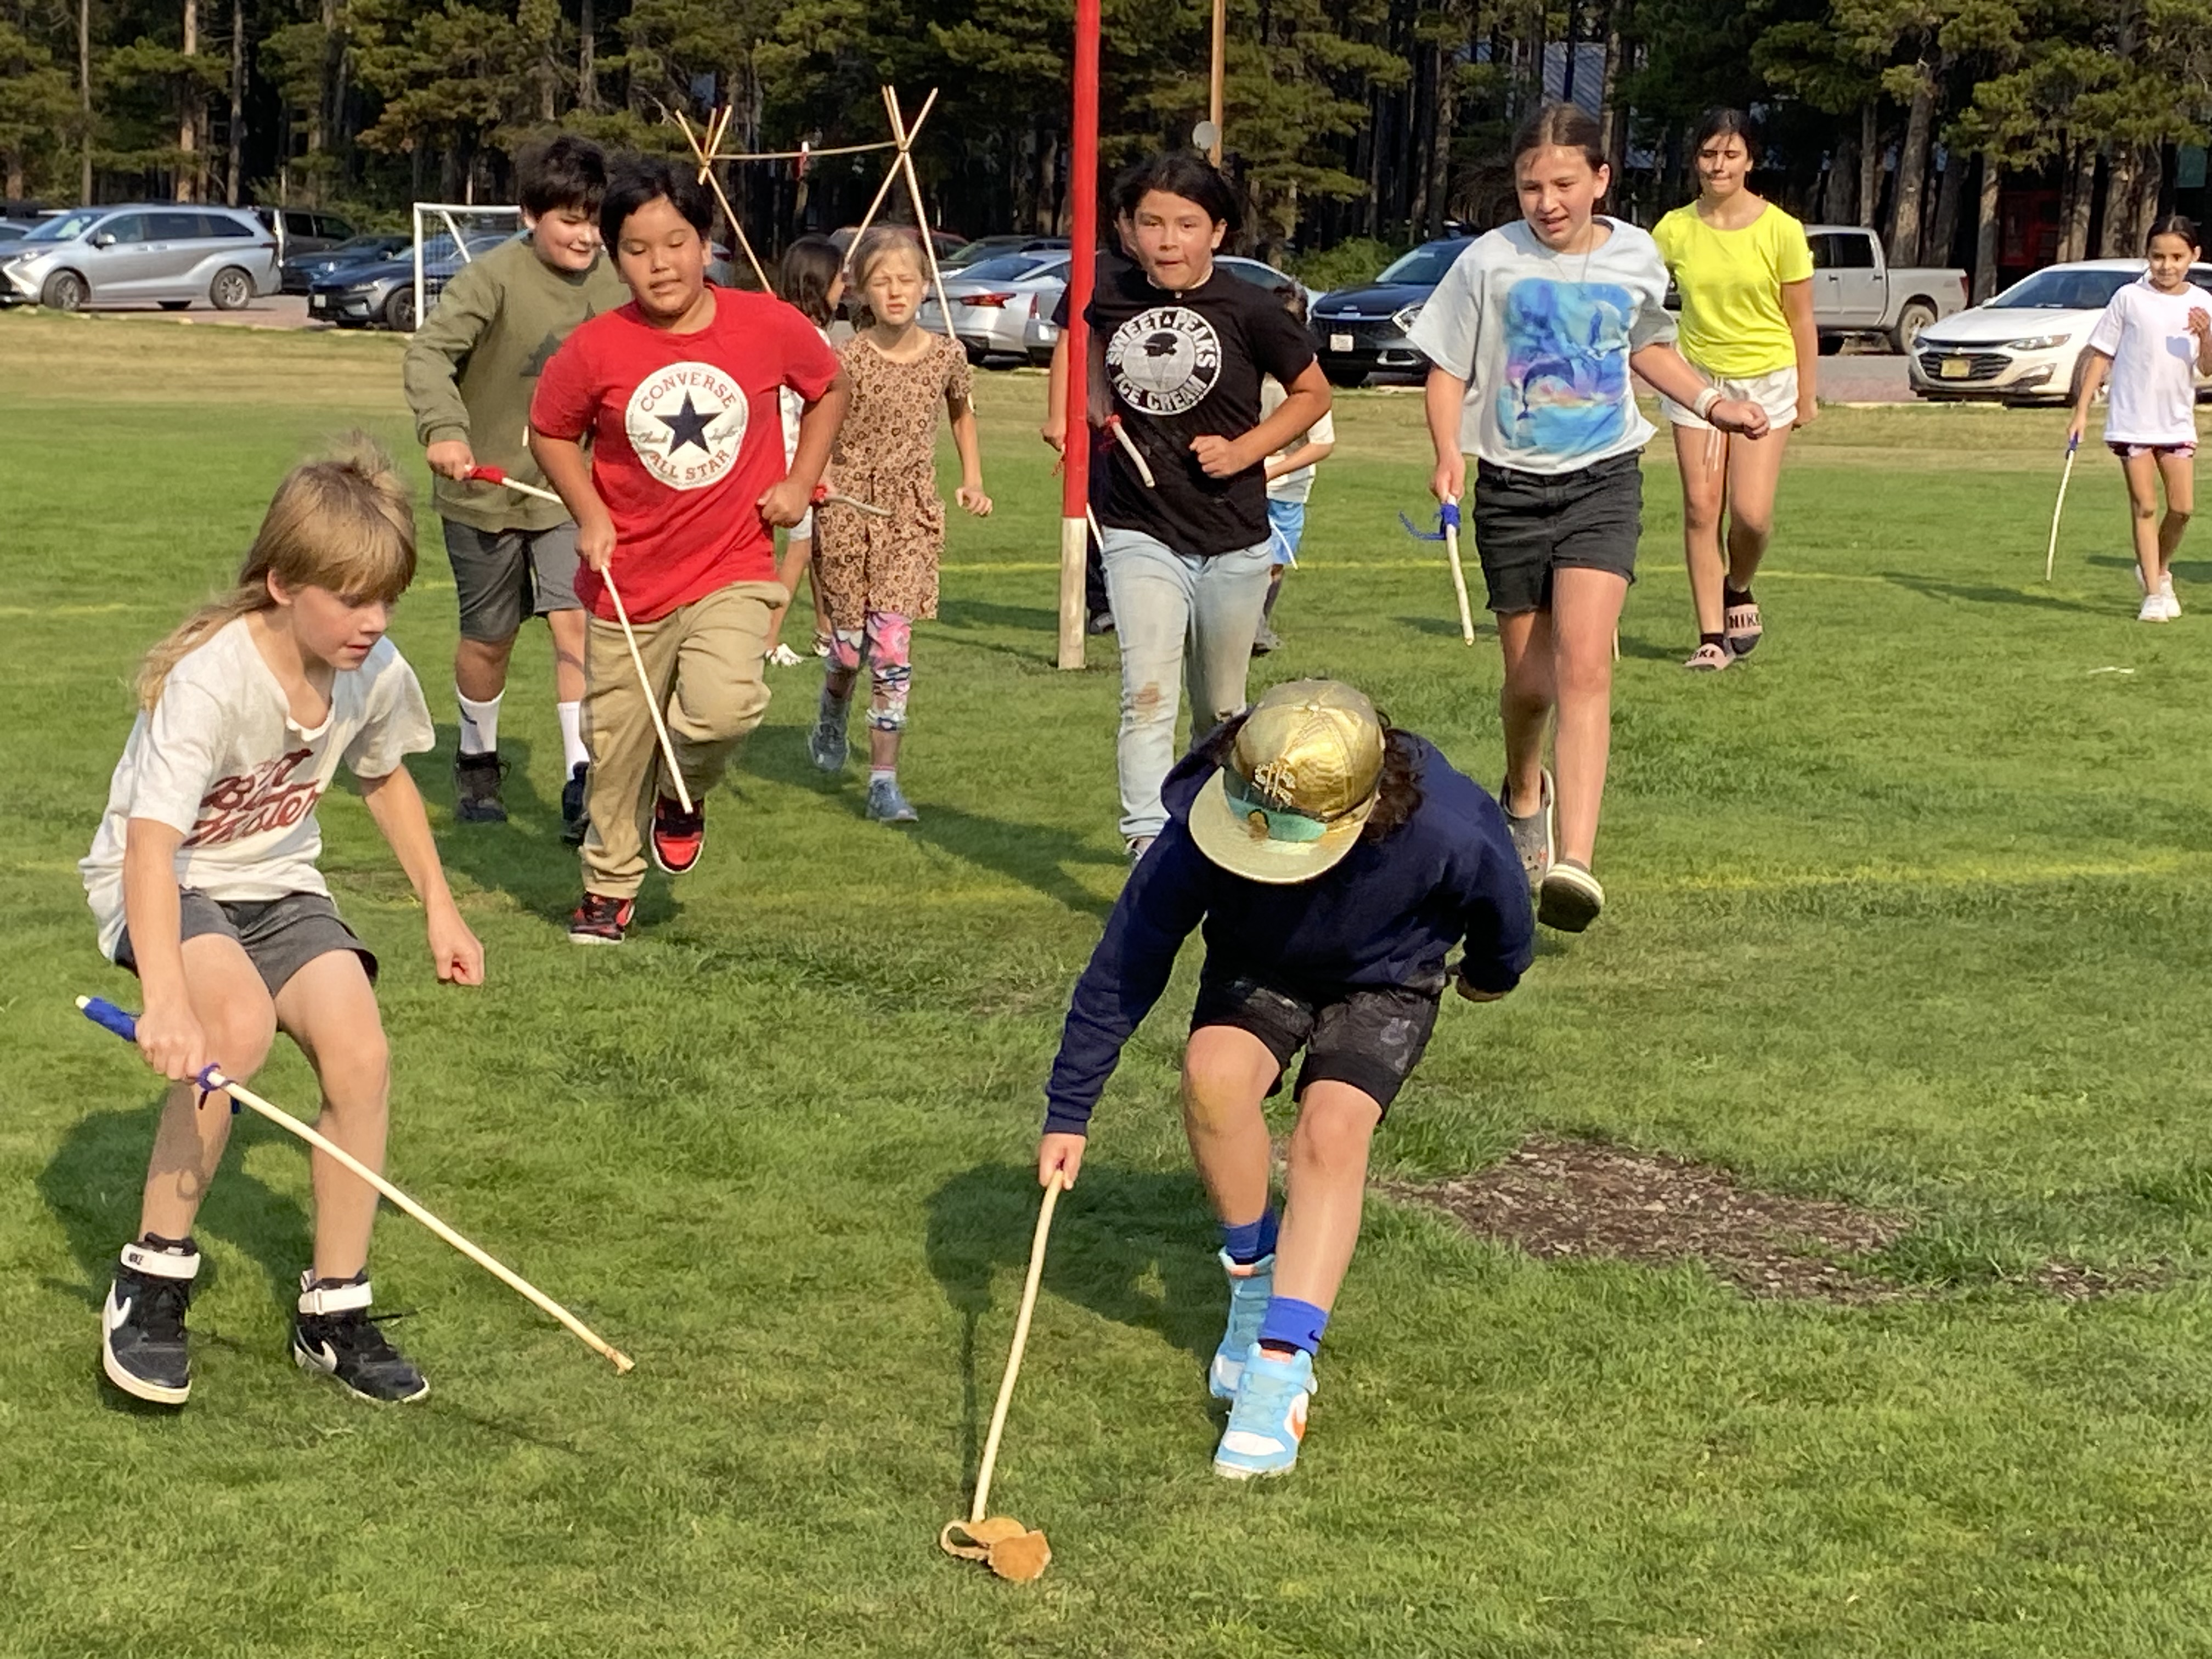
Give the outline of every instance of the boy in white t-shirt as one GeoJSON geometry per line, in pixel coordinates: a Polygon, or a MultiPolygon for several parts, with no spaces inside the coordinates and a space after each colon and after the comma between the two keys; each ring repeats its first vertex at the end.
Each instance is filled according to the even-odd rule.
{"type": "Polygon", "coordinates": [[[2130,501],[2133,542],[2142,599],[2138,621],[2163,623],[2181,614],[2172,581],[2171,561],[2193,510],[2193,460],[2197,438],[2195,414],[2195,377],[2212,373],[2212,295],[2188,280],[2200,248],[2197,226],[2187,217],[2171,216],[2154,223],[2148,240],[2148,270],[2144,278],[2118,291],[2088,337],[2086,366],[2069,433],[2069,448],[2085,431],[2091,403],[2110,374],[2110,394],[2105,428],[2106,445],[2121,460],[2130,501]],[[2164,482],[2166,514],[2158,516],[2158,489],[2164,482]]]}
{"type": "MultiPolygon", "coordinates": [[[[102,1369],[118,1389],[147,1401],[182,1406],[191,1386],[184,1318],[200,1261],[191,1228],[228,1138],[230,1103],[196,1082],[210,1065],[243,1082],[259,1070],[277,1030],[290,1035],[316,1069],[324,1103],[317,1129],[373,1170],[382,1168],[388,1113],[388,1052],[373,989],[377,962],[339,916],[315,865],[321,842],[314,808],[342,763],[360,781],[362,799],[423,903],[434,969],[441,981],[481,983],[483,951],[455,908],[404,755],[429,750],[434,735],[416,675],[384,635],[391,605],[415,574],[413,504],[386,458],[364,444],[356,454],[297,467],[278,489],[233,591],[193,615],[149,654],[138,681],[141,710],[114,773],[104,817],[82,871],[103,953],[140,977],[145,1002],[136,1039],[147,1062],[172,1080],[144,1184],[139,1237],[124,1247],[102,1319],[102,1369]]],[[[379,1402],[420,1399],[428,1384],[372,1322],[366,1257],[378,1200],[376,1192],[318,1152],[310,1159],[315,1206],[313,1263],[303,1276],[291,1342],[295,1362],[379,1402]]]]}
{"type": "MultiPolygon", "coordinates": [[[[1296,565],[1316,465],[1332,453],[1335,444],[1333,415],[1326,411],[1313,426],[1297,435],[1265,462],[1272,558],[1270,583],[1253,650],[1254,656],[1266,655],[1282,643],[1271,621],[1288,569],[1296,565]]],[[[1271,416],[1286,398],[1285,390],[1271,377],[1261,382],[1261,418],[1271,416]]],[[[1304,291],[1294,287],[1280,291],[1284,308],[1303,328],[1308,324],[1304,291]]]]}

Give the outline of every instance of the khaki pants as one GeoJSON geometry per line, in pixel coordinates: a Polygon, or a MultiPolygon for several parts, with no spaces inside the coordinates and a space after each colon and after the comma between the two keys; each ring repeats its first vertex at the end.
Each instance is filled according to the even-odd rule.
{"type": "MultiPolygon", "coordinates": [[[[633,624],[647,678],[661,702],[678,766],[695,805],[702,802],[721,777],[732,752],[763,717],[769,701],[763,665],[771,612],[788,598],[779,584],[759,580],[726,586],[652,623],[633,624]]],[[[592,616],[587,630],[584,715],[592,758],[586,799],[590,824],[580,854],[586,890],[617,899],[635,896],[647,868],[646,838],[654,796],[662,792],[673,795],[643,691],[618,624],[592,616]]]]}

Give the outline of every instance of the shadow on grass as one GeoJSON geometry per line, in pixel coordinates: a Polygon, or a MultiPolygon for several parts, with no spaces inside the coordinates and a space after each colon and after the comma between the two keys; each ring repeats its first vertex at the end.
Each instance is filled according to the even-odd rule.
{"type": "MultiPolygon", "coordinates": [[[[1086,1162],[1078,1185],[1060,1200],[1046,1259],[1042,1288],[1116,1322],[1153,1334],[1188,1357],[1194,1374],[1201,1372],[1218,1338],[1226,1296],[1215,1255],[1215,1225],[1194,1174],[1134,1171],[1086,1162]]],[[[971,1473],[980,1455],[981,1435],[1003,1368],[1041,1195],[1033,1168],[987,1164],[953,1176],[929,1200],[926,1253],[930,1269],[963,1320],[959,1356],[963,1395],[961,1460],[971,1473]],[[977,1329],[984,1316],[997,1310],[994,1285],[1005,1285],[1004,1317],[994,1320],[979,1361],[977,1329]]]]}
{"type": "MultiPolygon", "coordinates": [[[[137,1236],[141,1191],[161,1105],[159,1098],[146,1105],[92,1113],[76,1121],[36,1180],[41,1198],[66,1237],[82,1277],[77,1284],[48,1283],[93,1309],[102,1305],[121,1245],[137,1236]]],[[[195,1223],[194,1237],[228,1242],[258,1263],[267,1276],[273,1301],[289,1313],[297,1292],[298,1274],[312,1261],[312,1228],[299,1202],[270,1188],[240,1167],[246,1151],[267,1141],[282,1141],[293,1147],[291,1138],[248,1113],[235,1121],[224,1162],[195,1223]]],[[[204,1263],[200,1289],[212,1282],[216,1263],[204,1263]]],[[[110,1403],[122,1407],[128,1397],[105,1389],[110,1403]]]]}
{"type": "MultiPolygon", "coordinates": [[[[447,809],[447,823],[437,837],[442,862],[483,890],[505,893],[529,914],[564,921],[581,888],[575,852],[562,842],[559,801],[540,796],[528,778],[529,744],[518,740],[503,741],[501,752],[512,763],[501,792],[509,816],[507,823],[464,823],[453,817],[453,733],[441,732],[440,748],[414,763],[418,785],[426,799],[447,809]]],[[[665,915],[648,915],[641,895],[640,921],[665,921],[665,915]]]]}
{"type": "Polygon", "coordinates": [[[1623,631],[1619,635],[1619,648],[1622,659],[1652,661],[1673,661],[1684,653],[1680,648],[1656,643],[1623,631]]]}
{"type": "Polygon", "coordinates": [[[1948,582],[1895,571],[1881,573],[1885,580],[1929,599],[1975,604],[2004,605],[2084,614],[2106,614],[2111,608],[2014,587],[1993,585],[1948,582]]]}
{"type": "Polygon", "coordinates": [[[1071,910],[1104,918],[1115,901],[1091,893],[1068,875],[1066,866],[1077,865],[1122,869],[1127,860],[1123,853],[1099,848],[1085,835],[1064,829],[995,819],[939,804],[924,804],[919,822],[906,828],[906,832],[956,856],[1022,884],[1071,910]]]}

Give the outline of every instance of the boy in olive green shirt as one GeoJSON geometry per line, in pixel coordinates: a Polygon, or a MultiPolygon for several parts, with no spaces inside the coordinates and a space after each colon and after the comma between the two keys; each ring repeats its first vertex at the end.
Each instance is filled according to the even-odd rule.
{"type": "Polygon", "coordinates": [[[469,478],[477,466],[499,467],[517,482],[546,487],[526,442],[528,411],[539,374],[568,333],[585,320],[629,301],[629,291],[601,250],[597,219],[605,178],[604,153],[590,141],[564,134],[518,157],[518,196],[527,236],[506,242],[460,267],[414,336],[404,357],[404,385],[434,480],[434,495],[455,579],[460,625],[454,670],[461,727],[455,766],[457,817],[464,822],[504,822],[496,724],[514,641],[526,615],[544,615],[554,639],[557,708],[563,744],[562,835],[573,846],[583,840],[586,752],[580,731],[586,617],[574,594],[575,527],[562,506],[469,478]]]}

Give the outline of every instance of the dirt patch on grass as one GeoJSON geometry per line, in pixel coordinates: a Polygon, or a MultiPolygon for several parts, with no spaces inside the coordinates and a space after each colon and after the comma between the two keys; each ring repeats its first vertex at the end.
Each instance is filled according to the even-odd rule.
{"type": "MultiPolygon", "coordinates": [[[[1419,1182],[1385,1182],[1381,1189],[1392,1197],[1442,1210],[1478,1236],[1508,1243],[1541,1260],[1607,1259],[1660,1265],[1696,1261],[1750,1296],[1863,1304],[1934,1294],[1938,1286],[1906,1285],[1873,1270],[1866,1261],[1907,1232],[1908,1218],[1832,1200],[1802,1198],[1748,1188],[1719,1167],[1590,1142],[1532,1137],[1498,1165],[1470,1176],[1419,1182]]],[[[2085,1299],[2148,1286],[2156,1275],[2117,1275],[2053,1261],[2027,1276],[2033,1288],[2066,1299],[2085,1299]]]]}

